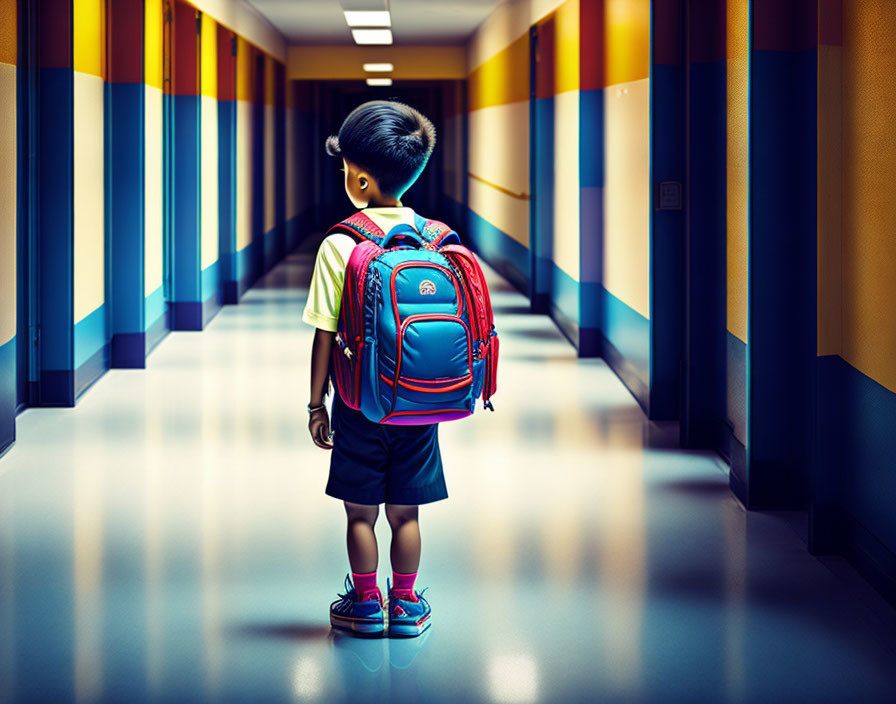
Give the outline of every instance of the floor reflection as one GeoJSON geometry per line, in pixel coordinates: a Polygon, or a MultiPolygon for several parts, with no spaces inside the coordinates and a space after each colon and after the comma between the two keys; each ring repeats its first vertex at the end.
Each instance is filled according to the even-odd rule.
{"type": "MultiPolygon", "coordinates": [[[[330,632],[326,612],[347,570],[342,509],[323,494],[328,459],[306,439],[304,404],[311,333],[299,320],[312,258],[298,253],[277,267],[236,306],[227,306],[204,333],[171,333],[154,352],[145,371],[112,370],[73,409],[30,409],[19,418],[17,444],[0,463],[0,701],[95,702],[241,701],[461,702],[650,702],[887,701],[896,689],[896,617],[842,562],[812,559],[788,515],[745,513],[729,492],[724,467],[714,455],[674,450],[674,427],[646,422],[634,399],[601,360],[581,361],[547,318],[530,314],[523,298],[490,273],[503,349],[496,410],[440,429],[451,499],[422,509],[424,553],[420,579],[434,608],[434,627],[418,640],[361,640],[330,632]]],[[[385,547],[389,527],[381,520],[376,532],[385,547]]]]}

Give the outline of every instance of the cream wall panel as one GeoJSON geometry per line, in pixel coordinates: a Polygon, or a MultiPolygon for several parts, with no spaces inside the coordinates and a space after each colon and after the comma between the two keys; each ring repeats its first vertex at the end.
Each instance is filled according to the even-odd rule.
{"type": "Polygon", "coordinates": [[[471,179],[469,183],[469,207],[475,212],[496,227],[523,245],[528,247],[529,239],[529,201],[511,197],[485,184],[471,179]]]}
{"type": "Polygon", "coordinates": [[[253,106],[250,102],[239,100],[236,104],[237,115],[236,134],[236,249],[240,250],[250,244],[252,235],[252,170],[251,166],[252,150],[252,116],[253,106]]]}
{"type": "Polygon", "coordinates": [[[576,281],[580,280],[580,191],[579,166],[579,91],[570,91],[554,96],[554,105],[554,212],[553,259],[555,264],[576,281]]]}
{"type": "Polygon", "coordinates": [[[163,123],[163,96],[160,88],[145,86],[145,153],[144,216],[145,238],[144,246],[145,296],[151,294],[163,284],[163,123]]]}
{"type": "Polygon", "coordinates": [[[74,76],[73,94],[74,190],[74,322],[77,323],[103,304],[105,283],[104,220],[104,83],[101,77],[75,71],[74,76]]]}
{"type": "Polygon", "coordinates": [[[285,182],[286,216],[288,220],[298,214],[298,208],[296,170],[296,114],[294,109],[287,108],[285,112],[286,127],[285,132],[285,182]]]}
{"type": "Polygon", "coordinates": [[[203,95],[201,99],[201,268],[205,269],[218,260],[218,238],[219,234],[218,219],[218,104],[215,98],[203,95]]]}
{"type": "Polygon", "coordinates": [[[649,78],[621,84],[605,89],[605,115],[604,286],[614,295],[645,317],[649,315],[649,78]]]}
{"type": "Polygon", "coordinates": [[[471,174],[518,194],[528,193],[529,185],[528,153],[529,145],[529,103],[527,101],[479,109],[469,114],[469,167],[471,174]]]}
{"type": "Polygon", "coordinates": [[[16,260],[17,142],[16,66],[0,62],[0,147],[0,346],[14,337],[16,332],[16,260]]]}
{"type": "Polygon", "coordinates": [[[264,112],[264,206],[264,233],[270,232],[276,226],[276,180],[275,157],[275,107],[271,105],[265,105],[264,112]]]}

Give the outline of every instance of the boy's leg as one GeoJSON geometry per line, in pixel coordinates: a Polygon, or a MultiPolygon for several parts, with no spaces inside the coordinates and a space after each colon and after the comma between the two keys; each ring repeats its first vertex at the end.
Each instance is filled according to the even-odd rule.
{"type": "Polygon", "coordinates": [[[415,574],[418,570],[421,552],[421,541],[418,517],[418,506],[386,504],[386,515],[392,530],[392,537],[390,553],[392,568],[395,573],[408,574],[415,574]]]}
{"type": "Polygon", "coordinates": [[[346,501],[344,502],[347,515],[347,546],[349,560],[353,574],[376,573],[378,560],[378,551],[374,528],[379,512],[379,506],[357,504],[346,501]]]}

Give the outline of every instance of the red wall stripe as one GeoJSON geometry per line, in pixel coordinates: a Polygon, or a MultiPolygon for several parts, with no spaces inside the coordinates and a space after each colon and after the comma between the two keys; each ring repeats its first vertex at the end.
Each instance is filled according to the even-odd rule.
{"type": "Polygon", "coordinates": [[[726,57],[726,13],[725,0],[690,0],[689,11],[689,54],[691,63],[704,63],[724,61],[726,57]]]}
{"type": "Polygon", "coordinates": [[[653,9],[654,63],[660,65],[678,65],[681,60],[681,0],[654,0],[653,9]]]}
{"type": "Polygon", "coordinates": [[[172,93],[176,95],[198,95],[200,86],[199,81],[199,35],[197,29],[196,9],[179,0],[173,4],[172,32],[173,36],[173,50],[172,54],[173,64],[173,88],[172,93]]]}
{"type": "Polygon", "coordinates": [[[601,89],[605,87],[605,5],[604,0],[581,0],[580,9],[580,90],[587,90],[601,89]]]}
{"type": "Polygon", "coordinates": [[[236,58],[233,54],[233,44],[236,40],[235,33],[218,23],[217,28],[217,57],[218,63],[217,82],[218,100],[231,101],[236,100],[236,58]]]}
{"type": "Polygon", "coordinates": [[[144,20],[143,3],[137,3],[130,0],[109,0],[107,7],[108,71],[107,81],[115,83],[139,83],[143,81],[144,56],[144,20]]]}
{"type": "Polygon", "coordinates": [[[819,44],[831,46],[842,46],[844,34],[843,29],[843,0],[819,0],[819,12],[818,16],[819,26],[819,44]]]}
{"type": "Polygon", "coordinates": [[[753,0],[753,49],[760,51],[802,51],[817,47],[818,27],[818,0],[789,0],[785,2],[778,0],[753,0]]]}
{"type": "Polygon", "coordinates": [[[73,68],[73,52],[72,35],[73,31],[72,8],[71,0],[41,0],[41,15],[38,32],[38,62],[40,68],[73,68]]]}

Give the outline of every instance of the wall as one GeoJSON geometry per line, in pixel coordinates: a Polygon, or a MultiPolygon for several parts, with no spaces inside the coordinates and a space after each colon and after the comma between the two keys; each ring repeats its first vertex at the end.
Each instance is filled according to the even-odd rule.
{"type": "Polygon", "coordinates": [[[0,454],[15,438],[14,420],[17,402],[16,379],[16,352],[17,216],[16,208],[18,195],[16,166],[17,162],[17,7],[15,0],[1,0],[0,5],[0,454]]]}
{"type": "Polygon", "coordinates": [[[603,91],[605,170],[601,308],[600,328],[610,348],[603,356],[617,357],[614,367],[629,377],[628,385],[646,408],[646,391],[649,386],[650,344],[650,114],[650,4],[648,0],[605,0],[605,37],[606,86],[603,91]]]}
{"type": "Polygon", "coordinates": [[[822,549],[831,547],[847,553],[864,568],[886,594],[896,597],[896,521],[893,514],[896,483],[892,459],[892,432],[896,422],[896,314],[890,304],[896,279],[896,245],[891,224],[896,216],[896,195],[890,185],[896,175],[896,145],[891,126],[896,107],[896,90],[891,79],[896,67],[896,17],[886,0],[843,3],[827,0],[821,3],[818,68],[818,140],[818,191],[818,293],[819,465],[825,472],[817,482],[818,532],[822,549]]]}
{"type": "Polygon", "coordinates": [[[749,15],[749,0],[726,0],[726,305],[726,339],[725,348],[726,374],[726,402],[727,418],[735,440],[745,448],[747,441],[746,375],[747,363],[748,200],[749,196],[748,137],[749,15]]]}
{"type": "Polygon", "coordinates": [[[105,303],[105,236],[104,117],[105,44],[106,36],[104,0],[79,0],[73,3],[73,196],[74,209],[73,226],[73,241],[74,364],[77,395],[105,369],[104,348],[108,339],[105,303]]]}
{"type": "Polygon", "coordinates": [[[482,24],[468,44],[468,182],[469,232],[480,254],[531,297],[534,309],[549,311],[583,356],[604,353],[646,407],[650,373],[650,7],[649,0],[569,0],[561,3],[505,2],[482,24]],[[530,56],[530,26],[535,24],[538,46],[535,57],[530,56]],[[529,102],[530,62],[534,69],[535,101],[529,102]]]}
{"type": "Polygon", "coordinates": [[[205,302],[217,297],[220,289],[219,250],[219,143],[218,120],[219,116],[218,93],[218,47],[217,24],[209,14],[202,14],[200,42],[200,237],[199,243],[200,249],[199,267],[200,271],[200,301],[205,302]]]}
{"type": "Polygon", "coordinates": [[[144,313],[145,352],[147,355],[168,330],[167,309],[163,284],[164,264],[164,243],[163,208],[164,201],[163,152],[164,137],[163,116],[163,17],[162,0],[145,0],[144,33],[144,201],[144,313]]]}
{"type": "MultiPolygon", "coordinates": [[[[28,391],[20,396],[35,405],[71,405],[110,366],[144,367],[146,355],[172,325],[200,330],[218,308],[222,295],[221,241],[236,240],[235,217],[222,217],[229,206],[235,213],[237,174],[246,173],[257,193],[272,192],[265,220],[276,244],[269,266],[284,253],[287,166],[296,172],[295,160],[285,153],[285,40],[240,1],[198,2],[203,11],[197,35],[197,4],[173,1],[171,39],[166,40],[164,0],[108,4],[103,0],[41,0],[36,6],[35,71],[21,70],[23,102],[17,101],[17,14],[22,3],[3,0],[0,39],[0,89],[7,95],[2,108],[9,110],[0,139],[4,167],[17,164],[18,174],[5,168],[0,178],[0,266],[11,267],[0,284],[11,289],[0,291],[0,453],[12,439],[18,387],[28,391]],[[237,161],[235,127],[220,134],[221,115],[234,114],[235,80],[223,82],[223,100],[219,100],[219,70],[236,72],[227,29],[219,20],[244,28],[258,45],[240,39],[250,62],[259,56],[267,67],[268,116],[264,150],[252,147],[237,161]],[[33,236],[38,246],[16,255],[16,226],[34,207],[37,228],[20,236],[33,236]],[[26,329],[29,315],[39,326],[38,359],[25,360],[29,347],[15,338],[15,328],[26,329]],[[33,119],[37,169],[16,147],[33,119]],[[27,177],[34,169],[34,192],[20,191],[16,182],[27,177]],[[41,101],[32,117],[31,80],[41,101]],[[35,272],[33,284],[17,274],[18,270],[35,272]],[[165,55],[171,57],[170,80],[166,80],[165,55]],[[39,301],[39,309],[28,311],[29,300],[39,301]],[[262,162],[267,166],[261,175],[253,172],[262,162]]],[[[263,110],[263,94],[253,104],[263,110]]]]}

